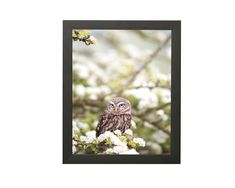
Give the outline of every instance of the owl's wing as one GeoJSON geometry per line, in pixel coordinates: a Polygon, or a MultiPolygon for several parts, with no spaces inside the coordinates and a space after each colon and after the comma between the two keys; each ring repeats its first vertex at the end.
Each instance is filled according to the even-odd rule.
{"type": "Polygon", "coordinates": [[[121,130],[123,134],[126,130],[131,128],[131,115],[125,115],[123,124],[121,130]]]}
{"type": "Polygon", "coordinates": [[[108,120],[108,115],[106,114],[102,114],[100,119],[96,128],[96,135],[97,137],[104,132],[104,126],[107,124],[108,120]]]}

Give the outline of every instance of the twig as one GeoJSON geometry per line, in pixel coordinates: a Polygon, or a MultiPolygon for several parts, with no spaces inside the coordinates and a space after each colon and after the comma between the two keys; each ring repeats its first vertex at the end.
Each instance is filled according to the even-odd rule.
{"type": "Polygon", "coordinates": [[[120,95],[135,79],[139,73],[143,70],[144,70],[145,67],[151,63],[154,58],[155,57],[156,57],[165,45],[170,41],[171,37],[171,35],[169,35],[165,40],[165,41],[158,46],[154,52],[153,50],[153,53],[148,56],[145,61],[131,76],[129,80],[117,93],[117,95],[120,95]]]}
{"type": "Polygon", "coordinates": [[[161,42],[160,38],[158,36],[151,34],[146,34],[148,33],[141,31],[143,30],[136,30],[136,33],[143,38],[148,40],[152,42],[161,42]]]}
{"type": "Polygon", "coordinates": [[[137,114],[132,114],[134,115],[133,118],[136,119],[140,120],[141,122],[145,122],[150,124],[154,127],[155,127],[160,130],[164,132],[165,133],[170,136],[171,132],[159,123],[163,122],[161,121],[163,120],[153,121],[152,121],[145,117],[136,115],[137,114]]]}
{"type": "Polygon", "coordinates": [[[161,125],[160,122],[163,120],[160,120],[156,122],[150,121],[145,118],[143,119],[146,123],[147,122],[153,125],[157,128],[162,131],[168,135],[172,134],[171,133],[171,132],[161,125]]]}
{"type": "Polygon", "coordinates": [[[102,98],[100,98],[96,100],[81,99],[78,97],[74,97],[72,102],[74,106],[87,106],[85,105],[89,106],[102,108],[102,106],[103,108],[105,104],[104,103],[104,99],[102,98]]]}
{"type": "Polygon", "coordinates": [[[157,85],[153,86],[132,86],[125,89],[134,89],[147,88],[151,90],[152,89],[159,88],[166,89],[170,89],[170,88],[166,86],[162,86],[157,85]]]}
{"type": "Polygon", "coordinates": [[[158,123],[154,123],[152,124],[158,128],[158,129],[162,131],[168,135],[169,135],[172,133],[164,127],[158,123]]]}
{"type": "Polygon", "coordinates": [[[133,110],[134,115],[139,116],[143,116],[141,115],[147,114],[154,110],[155,111],[157,111],[166,107],[169,105],[171,105],[171,102],[167,102],[169,103],[165,103],[161,105],[160,106],[147,108],[146,110],[138,112],[134,112],[133,110]]]}
{"type": "Polygon", "coordinates": [[[163,104],[155,108],[149,108],[143,113],[147,114],[153,110],[157,111],[166,107],[169,105],[171,105],[171,102],[170,102],[163,104]]]}

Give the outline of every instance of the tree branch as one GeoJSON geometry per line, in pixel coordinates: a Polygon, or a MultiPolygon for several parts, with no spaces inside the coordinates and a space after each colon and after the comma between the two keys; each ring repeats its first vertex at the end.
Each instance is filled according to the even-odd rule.
{"type": "Polygon", "coordinates": [[[171,89],[169,87],[165,86],[153,85],[155,86],[133,86],[126,88],[129,89],[134,89],[147,88],[151,90],[152,89],[158,88],[165,89],[171,89]]]}
{"type": "MultiPolygon", "coordinates": [[[[151,121],[144,116],[144,114],[151,112],[153,110],[158,110],[163,108],[171,104],[170,101],[169,103],[161,104],[163,105],[154,108],[150,108],[145,111],[143,115],[143,113],[137,113],[133,112],[133,115],[138,118],[153,125],[154,126],[168,135],[170,135],[170,131],[165,128],[165,127],[160,124],[161,120],[159,121],[151,121]]],[[[73,100],[73,104],[75,104],[79,106],[84,106],[82,105],[88,106],[102,108],[104,108],[104,103],[103,101],[95,100],[94,101],[88,100],[78,100],[80,99],[75,97],[73,100]]]]}
{"type": "Polygon", "coordinates": [[[165,103],[159,106],[151,108],[149,108],[142,112],[137,113],[136,115],[140,116],[146,114],[147,114],[154,110],[155,111],[157,111],[166,107],[172,104],[170,103],[172,102],[167,102],[169,103],[165,103]]]}
{"type": "Polygon", "coordinates": [[[72,102],[74,106],[89,106],[94,107],[103,108],[105,107],[104,98],[100,98],[96,100],[82,99],[81,99],[78,97],[73,97],[72,102]]]}
{"type": "Polygon", "coordinates": [[[161,42],[161,40],[158,36],[151,34],[149,34],[145,32],[142,30],[136,30],[137,31],[135,31],[137,35],[138,33],[138,35],[146,40],[146,39],[152,42],[156,42],[154,43],[159,42],[157,43],[161,42]]]}
{"type": "Polygon", "coordinates": [[[153,53],[148,56],[145,61],[131,76],[129,80],[117,93],[117,95],[119,95],[127,88],[128,88],[129,85],[132,84],[132,83],[140,72],[143,70],[144,70],[145,67],[149,65],[152,61],[159,53],[167,44],[170,40],[171,39],[171,35],[169,35],[156,49],[153,53]]]}
{"type": "Polygon", "coordinates": [[[138,114],[133,114],[133,118],[136,119],[141,120],[139,121],[145,122],[150,124],[154,127],[155,127],[160,130],[167,134],[169,137],[171,133],[170,130],[167,129],[159,123],[163,122],[161,121],[163,120],[153,121],[152,121],[145,117],[137,115],[138,114]]]}
{"type": "Polygon", "coordinates": [[[158,128],[158,129],[162,131],[168,135],[170,136],[171,132],[159,123],[163,120],[161,120],[157,122],[149,122],[149,121],[145,119],[143,120],[153,125],[158,128]]]}

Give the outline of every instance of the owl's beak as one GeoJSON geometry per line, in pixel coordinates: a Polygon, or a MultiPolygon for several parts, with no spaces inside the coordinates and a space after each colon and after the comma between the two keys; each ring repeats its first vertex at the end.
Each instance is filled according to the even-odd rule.
{"type": "Polygon", "coordinates": [[[118,113],[118,107],[115,107],[114,112],[117,113],[118,113]]]}

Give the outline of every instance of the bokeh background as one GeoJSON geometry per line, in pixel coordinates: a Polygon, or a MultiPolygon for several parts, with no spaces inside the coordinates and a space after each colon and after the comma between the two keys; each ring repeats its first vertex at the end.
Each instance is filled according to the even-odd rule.
{"type": "Polygon", "coordinates": [[[94,41],[95,39],[95,44],[86,45],[83,41],[73,41],[73,135],[85,135],[87,131],[95,130],[101,113],[105,108],[106,102],[117,96],[121,96],[128,99],[132,105],[132,117],[133,119],[131,128],[135,136],[143,138],[146,142],[146,146],[138,151],[141,154],[170,154],[171,138],[170,140],[171,130],[171,31],[165,30],[92,30],[88,32],[94,41]]]}

